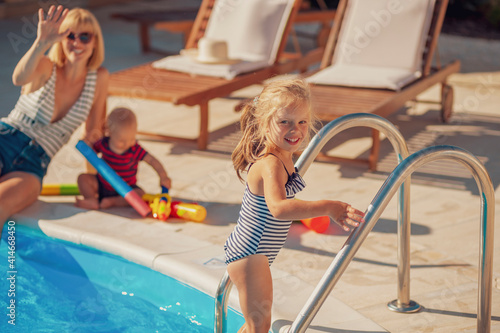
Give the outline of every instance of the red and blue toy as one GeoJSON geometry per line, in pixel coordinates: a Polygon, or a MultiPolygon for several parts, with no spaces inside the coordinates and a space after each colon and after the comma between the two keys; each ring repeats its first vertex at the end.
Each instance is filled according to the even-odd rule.
{"type": "Polygon", "coordinates": [[[120,195],[142,216],[145,217],[152,212],[150,208],[132,188],[119,176],[116,173],[109,165],[100,158],[97,155],[92,148],[83,141],[81,140],[77,143],[76,147],[88,161],[99,173],[116,191],[120,195]]]}

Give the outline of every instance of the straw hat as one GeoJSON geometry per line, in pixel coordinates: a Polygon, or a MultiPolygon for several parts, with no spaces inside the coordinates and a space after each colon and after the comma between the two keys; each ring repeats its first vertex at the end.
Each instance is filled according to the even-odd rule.
{"type": "Polygon", "coordinates": [[[195,61],[202,63],[211,64],[231,64],[236,63],[242,61],[238,59],[230,59],[228,56],[227,44],[226,41],[220,40],[216,40],[205,37],[201,37],[198,42],[198,49],[185,49],[181,50],[181,55],[186,55],[190,57],[195,61]]]}

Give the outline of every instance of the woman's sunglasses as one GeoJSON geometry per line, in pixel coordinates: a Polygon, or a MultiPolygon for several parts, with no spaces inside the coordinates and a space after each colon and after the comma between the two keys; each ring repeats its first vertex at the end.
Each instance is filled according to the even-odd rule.
{"type": "Polygon", "coordinates": [[[78,39],[79,37],[80,42],[84,43],[82,44],[87,44],[91,42],[92,40],[93,34],[88,32],[84,32],[79,34],[76,34],[72,32],[70,32],[67,37],[68,40],[75,41],[77,37],[78,39]]]}

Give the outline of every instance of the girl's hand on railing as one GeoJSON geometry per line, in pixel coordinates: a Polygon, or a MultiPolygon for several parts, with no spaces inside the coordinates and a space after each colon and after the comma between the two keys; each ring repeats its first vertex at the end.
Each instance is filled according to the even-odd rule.
{"type": "Polygon", "coordinates": [[[357,227],[364,222],[364,213],[354,208],[350,205],[346,203],[338,201],[332,201],[330,208],[330,216],[333,220],[336,223],[340,226],[346,231],[350,231],[351,227],[357,227]]]}

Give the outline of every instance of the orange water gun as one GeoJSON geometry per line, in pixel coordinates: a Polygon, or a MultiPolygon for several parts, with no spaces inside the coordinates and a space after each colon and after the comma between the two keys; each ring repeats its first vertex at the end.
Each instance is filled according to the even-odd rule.
{"type": "Polygon", "coordinates": [[[189,221],[200,222],[204,221],[206,217],[207,213],[205,207],[202,206],[195,203],[188,203],[177,201],[171,202],[171,217],[176,217],[184,219],[189,221]]]}
{"type": "Polygon", "coordinates": [[[142,199],[147,202],[152,212],[154,218],[164,221],[166,221],[169,217],[180,218],[188,221],[201,222],[206,218],[207,212],[204,207],[195,203],[188,203],[177,201],[172,202],[170,195],[168,193],[168,189],[162,186],[162,194],[144,194],[142,199]]]}

